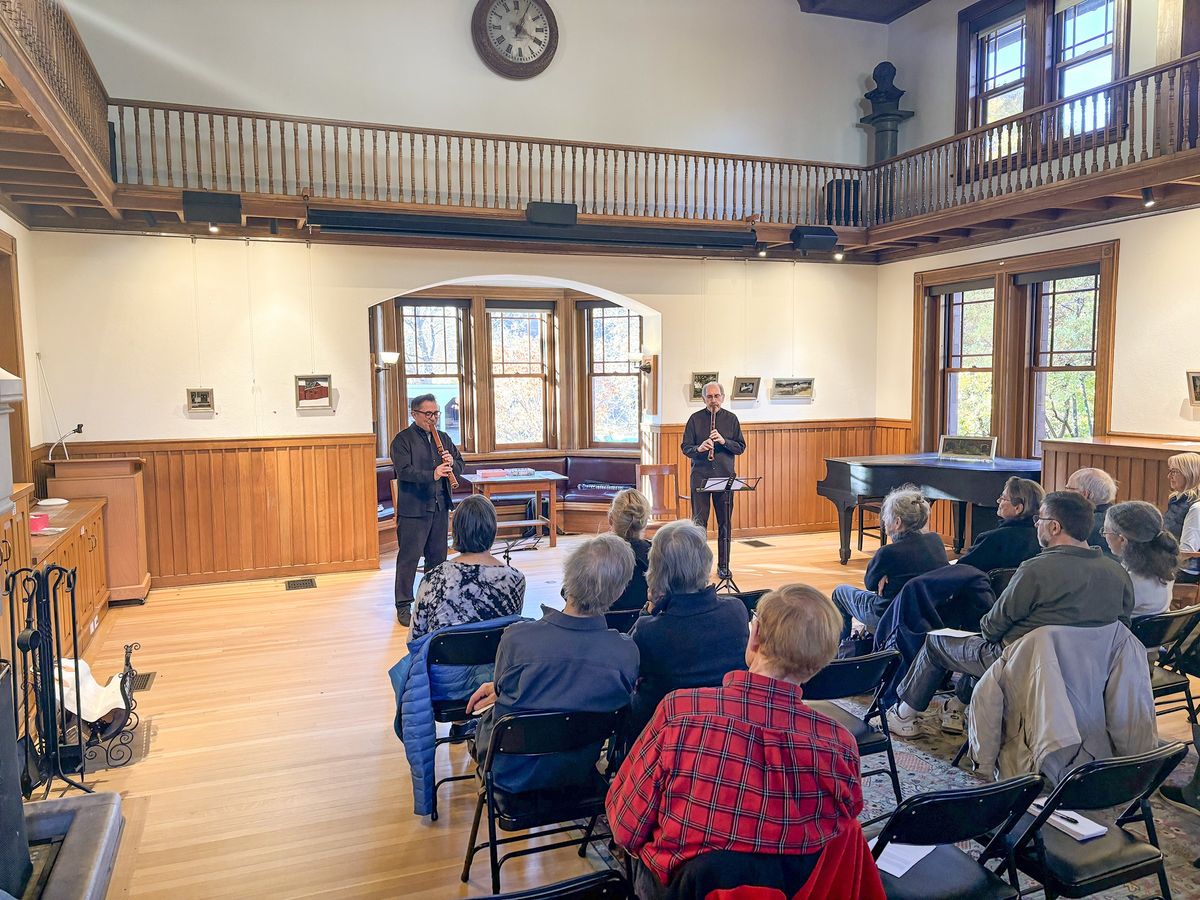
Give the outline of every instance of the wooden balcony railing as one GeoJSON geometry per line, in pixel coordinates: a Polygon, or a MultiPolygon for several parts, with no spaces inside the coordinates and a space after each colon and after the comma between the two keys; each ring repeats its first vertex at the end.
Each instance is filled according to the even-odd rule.
{"type": "Polygon", "coordinates": [[[1198,149],[1199,53],[927,146],[871,167],[654,148],[410,128],[128,100],[111,100],[109,113],[116,130],[116,179],[126,185],[235,192],[274,198],[337,199],[429,210],[521,210],[528,201],[572,202],[583,213],[651,220],[758,221],[805,225],[878,226],[1198,149]]]}
{"type": "Polygon", "coordinates": [[[108,95],[71,18],[57,0],[0,0],[0,22],[48,85],[54,97],[79,129],[105,172],[109,169],[108,95]]]}

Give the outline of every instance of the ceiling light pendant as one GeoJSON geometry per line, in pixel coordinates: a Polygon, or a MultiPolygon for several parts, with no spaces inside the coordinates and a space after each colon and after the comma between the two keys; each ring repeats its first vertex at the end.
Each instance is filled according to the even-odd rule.
{"type": "Polygon", "coordinates": [[[1142,205],[1147,209],[1152,208],[1156,205],[1157,201],[1152,187],[1145,187],[1141,189],[1142,205]]]}

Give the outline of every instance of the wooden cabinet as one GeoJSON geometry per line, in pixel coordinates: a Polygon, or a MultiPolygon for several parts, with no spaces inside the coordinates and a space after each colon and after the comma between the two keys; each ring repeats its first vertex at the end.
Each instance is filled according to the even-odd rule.
{"type": "MultiPolygon", "coordinates": [[[[11,512],[0,516],[0,594],[2,594],[4,581],[8,574],[18,569],[28,567],[31,563],[30,535],[28,525],[29,507],[33,489],[33,484],[19,484],[14,486],[14,491],[11,497],[13,508],[11,512]]],[[[7,609],[0,616],[7,615],[7,609]]]]}
{"type": "MultiPolygon", "coordinates": [[[[55,508],[51,515],[50,526],[65,529],[57,535],[35,535],[32,540],[33,557],[38,568],[51,564],[76,571],[74,620],[71,611],[70,594],[65,588],[59,592],[57,612],[60,634],[66,642],[73,622],[80,655],[91,639],[107,610],[109,594],[105,553],[104,499],[70,501],[66,506],[55,508]]],[[[64,656],[72,655],[70,649],[65,643],[62,650],[64,656]]]]}

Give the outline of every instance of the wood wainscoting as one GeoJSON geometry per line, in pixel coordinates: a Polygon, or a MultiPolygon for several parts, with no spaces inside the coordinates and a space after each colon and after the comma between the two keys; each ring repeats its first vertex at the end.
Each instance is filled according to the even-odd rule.
{"type": "Polygon", "coordinates": [[[1043,485],[1047,491],[1064,489],[1071,473],[1082,467],[1097,467],[1109,473],[1118,483],[1117,501],[1144,500],[1163,510],[1169,498],[1167,479],[1167,460],[1173,455],[1186,452],[1200,452],[1200,438],[1178,438],[1125,435],[1111,435],[1079,440],[1043,440],[1043,485]]]}
{"type": "MultiPolygon", "coordinates": [[[[149,565],[153,586],[158,587],[378,568],[379,558],[376,523],[374,436],[369,434],[303,437],[212,440],[161,440],[71,443],[71,457],[139,456],[145,459],[145,494],[149,565]]],[[[35,472],[39,496],[45,496],[45,481],[52,467],[45,462],[48,447],[44,445],[34,450],[35,472]]]]}
{"type": "MultiPolygon", "coordinates": [[[[763,481],[755,494],[736,498],[733,520],[735,537],[832,530],[838,527],[834,505],[816,493],[816,483],[826,476],[824,458],[910,452],[912,430],[909,420],[863,418],[778,422],[741,423],[747,442],[747,451],[737,463],[738,474],[763,476],[763,481]]],[[[650,426],[643,431],[647,457],[654,463],[676,465],[681,494],[687,494],[690,467],[680,448],[684,427],[683,423],[650,426]]]]}

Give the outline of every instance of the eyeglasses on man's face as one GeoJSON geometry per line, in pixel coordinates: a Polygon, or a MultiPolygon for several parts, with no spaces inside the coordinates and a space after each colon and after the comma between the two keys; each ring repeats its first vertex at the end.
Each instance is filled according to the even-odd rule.
{"type": "Polygon", "coordinates": [[[437,419],[440,415],[440,410],[434,409],[436,410],[419,410],[415,411],[416,416],[417,415],[423,416],[429,419],[437,419]]]}
{"type": "Polygon", "coordinates": [[[1052,518],[1053,517],[1040,516],[1034,516],[1035,523],[1048,522],[1056,522],[1059,521],[1052,518]]]}

